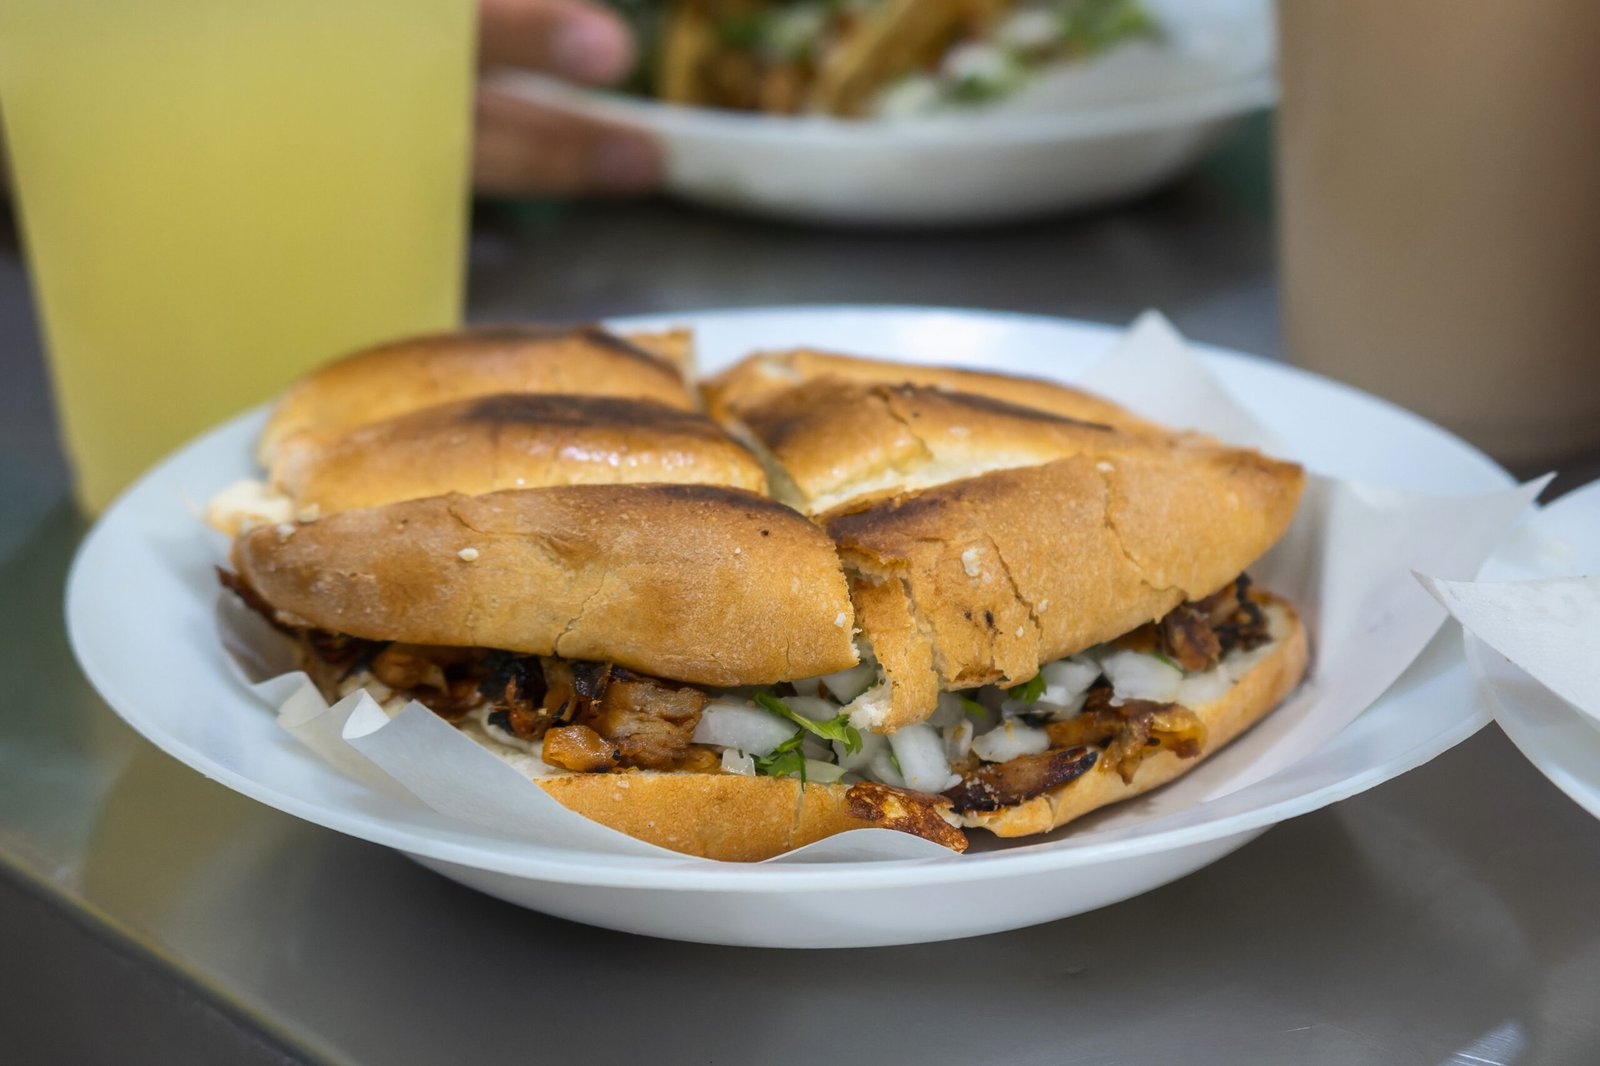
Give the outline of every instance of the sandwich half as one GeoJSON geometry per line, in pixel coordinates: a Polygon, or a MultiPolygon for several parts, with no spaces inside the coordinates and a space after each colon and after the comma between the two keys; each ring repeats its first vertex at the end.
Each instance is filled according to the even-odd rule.
{"type": "Polygon", "coordinates": [[[952,783],[940,788],[967,822],[1005,834],[1038,832],[1171,778],[1266,714],[1298,683],[1308,661],[1304,629],[1290,604],[1250,586],[1244,571],[1282,536],[1294,514],[1304,482],[1300,467],[1190,433],[1164,432],[1106,402],[1063,387],[958,371],[940,371],[802,352],[754,357],[707,384],[712,406],[732,431],[763,457],[775,494],[827,529],[845,566],[872,675],[866,689],[848,708],[852,725],[892,737],[938,734],[946,761],[932,765],[952,783]]]}

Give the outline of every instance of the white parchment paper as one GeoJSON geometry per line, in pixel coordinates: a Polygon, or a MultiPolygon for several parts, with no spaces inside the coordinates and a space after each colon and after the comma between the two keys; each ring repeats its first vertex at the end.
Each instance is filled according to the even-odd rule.
{"type": "Polygon", "coordinates": [[[1582,576],[1541,580],[1492,583],[1447,580],[1419,573],[1416,579],[1469,631],[1600,726],[1600,576],[1582,576]]]}
{"type": "MultiPolygon", "coordinates": [[[[1410,576],[1414,570],[1451,578],[1471,579],[1537,494],[1543,482],[1472,496],[1435,496],[1348,483],[1312,471],[1299,514],[1282,542],[1250,571],[1258,583],[1289,600],[1301,612],[1311,634],[1313,662],[1306,682],[1284,705],[1214,759],[1230,770],[1206,798],[1237,792],[1292,766],[1347,726],[1405,670],[1442,623],[1446,613],[1410,576]]],[[[227,595],[218,616],[224,642],[244,682],[279,713],[280,724],[324,760],[375,788],[407,792],[441,813],[512,838],[556,847],[685,858],[589,821],[557,803],[531,780],[549,770],[531,756],[493,751],[413,702],[392,718],[363,692],[328,707],[303,673],[288,672],[293,656],[283,637],[227,595]]],[[[1281,440],[1244,409],[1163,317],[1147,312],[1104,359],[1083,376],[1081,384],[1149,417],[1289,458],[1281,440]]],[[[902,859],[960,861],[940,846],[902,833],[870,829],[841,834],[768,861],[825,862],[902,859]]]]}

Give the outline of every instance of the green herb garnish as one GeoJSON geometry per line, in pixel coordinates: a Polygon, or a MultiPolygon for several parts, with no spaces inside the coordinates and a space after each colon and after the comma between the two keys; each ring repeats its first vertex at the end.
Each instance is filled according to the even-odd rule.
{"type": "Polygon", "coordinates": [[[806,782],[806,760],[801,748],[806,730],[800,729],[791,737],[777,746],[771,753],[765,756],[753,756],[753,763],[758,774],[770,776],[797,776],[802,783],[806,782]]]}
{"type": "Polygon", "coordinates": [[[1156,650],[1151,653],[1159,660],[1173,669],[1183,672],[1182,667],[1174,660],[1159,650],[1156,650]]]}
{"type": "Polygon", "coordinates": [[[767,693],[757,693],[754,697],[755,702],[764,709],[799,725],[801,729],[824,739],[841,743],[848,754],[855,754],[862,749],[862,741],[859,731],[849,724],[847,712],[842,712],[833,719],[820,722],[805,717],[794,711],[780,699],[767,693]]]}
{"type": "Polygon", "coordinates": [[[987,721],[989,717],[988,709],[976,700],[957,694],[956,697],[965,713],[969,716],[980,720],[987,721]]]}
{"type": "Polygon", "coordinates": [[[896,754],[891,745],[888,749],[888,755],[889,761],[894,770],[903,780],[905,776],[896,754]]]}
{"type": "Polygon", "coordinates": [[[1041,672],[1025,683],[1010,687],[1007,691],[1010,698],[1020,702],[1032,703],[1038,701],[1044,694],[1047,686],[1041,672]]]}

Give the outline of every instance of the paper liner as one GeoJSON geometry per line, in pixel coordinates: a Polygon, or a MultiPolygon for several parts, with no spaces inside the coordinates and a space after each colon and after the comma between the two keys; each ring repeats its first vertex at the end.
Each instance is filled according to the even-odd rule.
{"type": "MultiPolygon", "coordinates": [[[[1359,485],[1312,473],[1301,509],[1283,541],[1250,571],[1259,584],[1292,602],[1308,626],[1314,658],[1307,681],[1283,706],[1208,763],[1214,783],[1204,799],[1241,792],[1288,768],[1346,727],[1406,669],[1439,627],[1446,614],[1409,576],[1412,570],[1470,579],[1542,488],[1542,482],[1485,494],[1445,497],[1359,485]]],[[[686,863],[703,862],[634,839],[567,810],[529,779],[549,771],[530,756],[503,749],[496,753],[413,702],[391,717],[363,692],[328,707],[303,673],[292,672],[293,652],[281,635],[227,594],[218,616],[224,644],[245,683],[278,712],[280,724],[320,757],[376,789],[407,792],[436,811],[514,840],[613,854],[669,856],[686,863]]],[[[1296,458],[1277,436],[1248,413],[1162,316],[1147,312],[1079,383],[1149,417],[1289,458],[1296,458]]],[[[867,829],[840,834],[768,861],[823,862],[910,859],[959,862],[959,856],[931,842],[889,830],[867,829]]]]}
{"type": "Polygon", "coordinates": [[[1505,658],[1574,707],[1595,724],[1600,726],[1600,575],[1497,583],[1453,581],[1419,573],[1416,578],[1463,626],[1505,658]]]}

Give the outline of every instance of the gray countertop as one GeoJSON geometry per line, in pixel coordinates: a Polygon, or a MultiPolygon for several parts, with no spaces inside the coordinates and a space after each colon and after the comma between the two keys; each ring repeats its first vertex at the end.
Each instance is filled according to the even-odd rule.
{"type": "MultiPolygon", "coordinates": [[[[644,939],[572,925],[473,894],[384,849],[300,822],[234,794],[164,756],[122,724],[83,681],[65,644],[60,601],[65,572],[84,525],[67,503],[26,287],[14,242],[0,243],[0,675],[7,693],[0,738],[0,1054],[13,1062],[675,1062],[1052,1063],[1060,1062],[1549,1063],[1600,1061],[1600,826],[1537,774],[1493,727],[1418,771],[1330,809],[1290,821],[1212,867],[1138,899],[1043,927],[954,943],[849,952],[746,951],[644,939]]],[[[929,235],[831,233],[762,225],[655,203],[485,213],[475,230],[471,292],[473,317],[563,317],[777,303],[908,302],[1009,308],[1120,322],[1157,305],[1195,338],[1275,355],[1277,330],[1260,146],[1246,142],[1181,186],[1112,214],[1007,230],[929,235]]]]}

